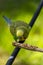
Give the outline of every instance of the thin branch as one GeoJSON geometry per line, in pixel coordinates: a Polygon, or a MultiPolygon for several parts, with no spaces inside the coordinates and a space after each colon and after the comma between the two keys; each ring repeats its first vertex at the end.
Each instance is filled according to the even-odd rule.
{"type": "Polygon", "coordinates": [[[14,44],[12,45],[17,47],[22,48],[33,51],[43,52],[43,49],[42,48],[38,48],[38,47],[27,44],[23,44],[15,42],[11,43],[14,44]]]}

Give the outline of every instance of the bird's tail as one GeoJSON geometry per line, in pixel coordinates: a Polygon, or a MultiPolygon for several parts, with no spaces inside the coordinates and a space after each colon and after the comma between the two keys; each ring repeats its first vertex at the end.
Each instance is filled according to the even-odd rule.
{"type": "Polygon", "coordinates": [[[11,24],[11,20],[5,16],[3,16],[3,17],[8,24],[10,25],[11,24]]]}

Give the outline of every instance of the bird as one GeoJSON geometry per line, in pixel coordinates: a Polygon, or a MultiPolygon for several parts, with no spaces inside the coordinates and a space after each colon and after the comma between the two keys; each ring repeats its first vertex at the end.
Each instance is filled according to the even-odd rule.
{"type": "Polygon", "coordinates": [[[11,22],[10,19],[9,20],[6,16],[2,16],[6,19],[5,20],[9,21],[7,22],[10,26],[10,31],[13,36],[14,40],[17,42],[24,42],[25,40],[28,36],[29,32],[31,28],[26,22],[18,20],[18,21],[11,22]]]}
{"type": "Polygon", "coordinates": [[[24,42],[27,37],[29,33],[29,30],[32,28],[28,26],[28,24],[23,21],[19,21],[21,20],[13,22],[10,26],[10,31],[14,38],[16,42],[24,42]]]}

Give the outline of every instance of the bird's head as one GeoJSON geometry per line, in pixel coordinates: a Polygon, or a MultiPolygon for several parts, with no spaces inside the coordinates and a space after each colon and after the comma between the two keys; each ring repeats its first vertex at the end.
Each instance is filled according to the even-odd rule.
{"type": "Polygon", "coordinates": [[[17,40],[17,42],[22,41],[24,41],[24,37],[23,34],[24,36],[24,31],[22,29],[18,29],[16,32],[17,40]]]}
{"type": "Polygon", "coordinates": [[[24,31],[20,29],[16,31],[16,35],[19,37],[22,37],[24,33],[24,31]]]}

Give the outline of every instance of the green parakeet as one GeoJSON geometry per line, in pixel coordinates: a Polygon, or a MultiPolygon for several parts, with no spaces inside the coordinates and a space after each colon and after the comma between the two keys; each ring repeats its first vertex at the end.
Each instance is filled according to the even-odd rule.
{"type": "Polygon", "coordinates": [[[11,22],[5,15],[4,18],[10,26],[10,31],[14,38],[16,42],[21,42],[19,41],[24,42],[28,35],[31,28],[28,24],[23,21],[18,20],[18,21],[11,22]]]}
{"type": "Polygon", "coordinates": [[[18,21],[11,22],[5,15],[4,18],[10,26],[10,31],[14,38],[16,42],[21,42],[19,41],[24,42],[28,35],[31,28],[28,24],[23,21],[18,20],[18,21]]]}
{"type": "Polygon", "coordinates": [[[31,27],[28,26],[28,24],[22,21],[17,21],[13,22],[10,26],[10,31],[14,38],[17,42],[22,41],[24,41],[27,37],[29,33],[29,31],[31,27]]]}

